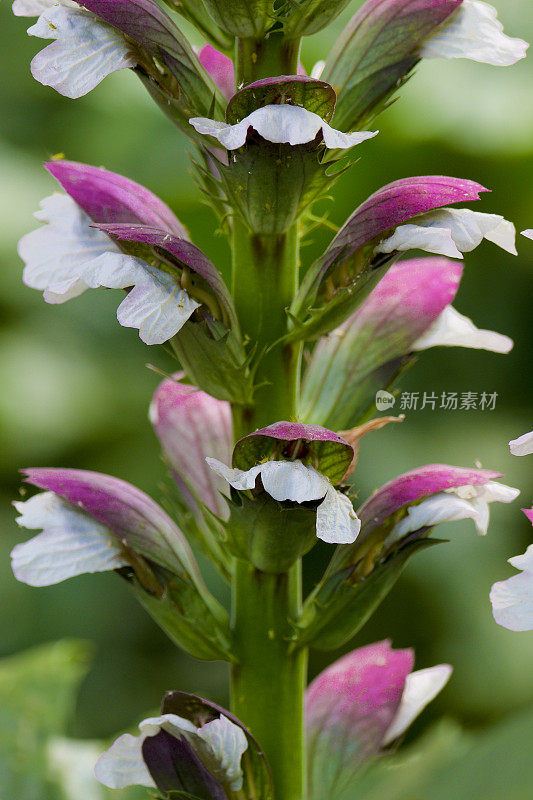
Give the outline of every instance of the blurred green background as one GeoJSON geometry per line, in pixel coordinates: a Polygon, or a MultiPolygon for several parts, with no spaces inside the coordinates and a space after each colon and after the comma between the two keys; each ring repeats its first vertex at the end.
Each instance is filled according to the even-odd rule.
{"type": "MultiPolygon", "coordinates": [[[[19,492],[18,467],[58,465],[95,469],[123,477],[159,498],[165,474],[147,417],[147,407],[158,377],[146,367],[147,361],[169,371],[173,365],[161,349],[144,347],[134,331],[120,328],[115,319],[117,296],[112,292],[90,292],[62,306],[46,306],[39,293],[23,287],[16,247],[17,238],[34,227],[32,216],[40,199],[56,189],[40,164],[53,153],[107,167],[143,183],[167,201],[190,230],[196,243],[224,270],[228,265],[228,251],[209,209],[202,205],[190,175],[187,143],[151,102],[132,73],[116,73],[84,99],[70,102],[32,80],[28,62],[43,42],[27,37],[25,20],[12,18],[8,1],[0,7],[2,37],[1,60],[0,139],[0,256],[2,264],[0,347],[0,518],[0,655],[10,655],[38,643],[71,636],[95,642],[95,665],[84,680],[70,732],[81,737],[103,737],[132,724],[157,704],[164,689],[176,688],[203,693],[223,703],[227,701],[225,667],[192,660],[173,648],[113,575],[86,576],[49,589],[33,589],[16,583],[9,568],[9,550],[22,538],[9,503],[19,492]]],[[[507,356],[447,348],[426,352],[400,383],[403,391],[483,391],[499,393],[495,411],[415,411],[403,423],[375,434],[364,441],[355,480],[361,498],[399,472],[434,461],[499,469],[507,482],[522,489],[521,503],[493,508],[489,537],[478,538],[469,522],[440,527],[439,534],[452,541],[417,557],[387,601],[359,636],[358,644],[390,636],[397,647],[415,646],[418,668],[447,660],[456,667],[452,681],[421,722],[447,713],[467,727],[484,727],[533,701],[533,633],[512,634],[493,623],[488,596],[491,583],[514,572],[505,559],[526,549],[532,530],[518,508],[532,503],[531,459],[511,458],[506,442],[532,428],[531,314],[532,243],[519,236],[517,259],[486,242],[466,258],[466,269],[456,306],[482,327],[493,328],[515,338],[515,350],[507,356]]],[[[402,91],[402,99],[379,120],[380,136],[362,147],[360,163],[338,184],[330,218],[340,224],[358,203],[383,184],[413,174],[445,174],[475,179],[493,190],[475,208],[500,213],[515,222],[518,230],[533,226],[532,157],[533,152],[532,59],[503,70],[466,61],[424,63],[402,91]]],[[[529,0],[494,0],[508,33],[532,40],[533,22],[529,0]]],[[[332,28],[305,42],[303,58],[307,70],[327,52],[357,3],[332,28]]],[[[318,231],[304,254],[308,264],[332,234],[318,231]]],[[[328,555],[325,547],[315,550],[309,564],[309,576],[318,575],[328,555]]],[[[310,660],[313,673],[330,660],[319,653],[310,660]]]]}

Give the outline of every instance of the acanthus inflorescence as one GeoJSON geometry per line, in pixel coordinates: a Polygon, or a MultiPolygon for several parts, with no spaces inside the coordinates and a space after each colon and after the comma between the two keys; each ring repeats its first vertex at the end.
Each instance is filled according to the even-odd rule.
{"type": "MultiPolygon", "coordinates": [[[[515,255],[515,226],[499,214],[462,208],[488,190],[471,180],[436,175],[394,180],[360,203],[314,264],[305,263],[299,248],[313,207],[360,156],[371,159],[374,121],[423,58],[464,58],[506,67],[525,57],[527,43],[506,36],[493,8],[478,0],[366,0],[325,59],[308,77],[299,61],[300,39],[324,28],[349,4],[344,0],[166,2],[169,7],[195,26],[207,43],[197,51],[187,42],[176,16],[167,14],[154,0],[14,0],[14,14],[39,17],[28,33],[52,41],[31,62],[33,77],[69,98],[82,97],[113,71],[131,68],[172,123],[187,135],[195,152],[194,173],[233,249],[232,285],[228,287],[216,265],[194,244],[174,212],[148,189],[107,170],[61,159],[45,164],[61,190],[44,199],[35,217],[43,225],[21,239],[25,284],[43,292],[47,303],[63,303],[92,288],[122,289],[117,321],[136,330],[147,345],[167,345],[183,370],[167,378],[155,392],[149,414],[179,495],[173,517],[140,490],[114,477],[73,469],[37,468],[25,470],[25,481],[43,491],[16,505],[19,525],[42,532],[12,550],[16,578],[33,586],[49,585],[87,572],[116,571],[152,616],[178,645],[197,658],[228,661],[232,670],[232,712],[178,691],[166,695],[160,716],[142,721],[139,736],[122,735],[98,762],[97,777],[112,788],[138,784],[157,789],[162,796],[218,800],[318,800],[351,784],[359,768],[395,741],[450,677],[447,664],[413,673],[411,651],[392,651],[386,642],[351,652],[320,675],[305,692],[307,648],[336,649],[349,643],[394,584],[411,555],[431,544],[430,532],[437,523],[471,518],[479,534],[487,533],[490,502],[512,503],[519,491],[500,482],[498,472],[436,464],[417,468],[388,482],[362,502],[357,497],[359,439],[400,418],[366,419],[377,390],[390,387],[416,353],[435,346],[461,346],[507,353],[514,344],[506,335],[480,329],[453,306],[463,272],[462,258],[486,240],[515,255]],[[319,540],[337,546],[321,580],[304,600],[301,585],[302,558],[319,540]],[[232,613],[205,586],[193,550],[201,552],[231,585],[232,613]],[[431,256],[402,259],[412,249],[431,256]],[[310,768],[306,767],[304,703],[310,768]],[[336,782],[326,766],[337,762],[336,782]]],[[[524,571],[509,588],[493,587],[494,610],[530,572],[529,554],[511,562],[524,571]]]]}

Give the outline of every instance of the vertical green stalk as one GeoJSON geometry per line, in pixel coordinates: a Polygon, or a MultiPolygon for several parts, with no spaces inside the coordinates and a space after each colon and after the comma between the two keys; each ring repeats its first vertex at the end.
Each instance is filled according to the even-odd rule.
{"type": "Polygon", "coordinates": [[[273,345],[287,333],[287,311],[298,288],[299,244],[297,223],[282,234],[274,235],[253,234],[239,217],[235,217],[233,225],[233,269],[232,292],[243,333],[257,349],[255,356],[260,358],[256,381],[259,385],[255,394],[253,407],[242,411],[236,421],[238,436],[275,421],[293,418],[296,413],[299,388],[300,360],[301,347],[297,346],[273,345]]]}
{"type": "Polygon", "coordinates": [[[303,722],[303,703],[307,671],[307,651],[303,649],[291,656],[287,650],[290,631],[289,620],[299,613],[301,602],[301,563],[295,564],[287,574],[264,574],[245,561],[237,561],[235,575],[233,601],[233,620],[235,632],[235,650],[240,663],[232,668],[231,688],[233,712],[248,726],[257,738],[269,761],[273,774],[276,800],[303,800],[305,793],[305,780],[306,772],[303,722]]]}
{"type": "MultiPolygon", "coordinates": [[[[232,585],[232,626],[238,663],[232,666],[231,687],[231,709],[250,728],[264,750],[272,770],[277,800],[304,800],[306,777],[303,703],[307,671],[307,650],[289,653],[290,621],[299,614],[301,607],[301,561],[297,562],[286,574],[269,574],[259,571],[246,561],[236,560],[232,585]]],[[[258,363],[254,404],[248,408],[234,407],[235,438],[239,438],[255,429],[280,420],[290,420],[296,416],[298,399],[301,349],[298,345],[283,346],[275,343],[287,332],[287,311],[298,288],[299,258],[299,239],[297,222],[281,234],[268,235],[253,233],[236,212],[233,219],[233,250],[232,293],[243,333],[257,349],[258,363]]],[[[297,73],[300,42],[287,42],[279,32],[260,41],[238,40],[236,47],[237,86],[265,77],[297,73]]]]}

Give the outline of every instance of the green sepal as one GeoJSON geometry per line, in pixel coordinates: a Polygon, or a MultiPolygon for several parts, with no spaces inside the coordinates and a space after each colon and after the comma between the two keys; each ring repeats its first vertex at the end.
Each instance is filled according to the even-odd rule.
{"type": "Polygon", "coordinates": [[[172,574],[165,570],[155,569],[155,573],[160,585],[160,592],[147,591],[127,568],[119,572],[130,584],[136,598],[162,629],[178,646],[194,657],[203,660],[218,660],[233,661],[231,649],[231,634],[228,614],[222,606],[207,590],[203,585],[199,586],[172,574]]]}
{"type": "Polygon", "coordinates": [[[416,552],[440,543],[436,539],[419,538],[407,544],[381,563],[367,576],[355,584],[349,582],[355,567],[351,566],[336,573],[319,585],[306,601],[302,614],[295,624],[294,647],[311,646],[320,650],[332,650],[342,647],[353,638],[368,620],[395,584],[409,560],[416,552]]]}
{"type": "Polygon", "coordinates": [[[226,34],[216,25],[211,17],[207,13],[202,2],[197,0],[163,0],[167,6],[179,14],[188,21],[199,31],[204,35],[207,40],[219,50],[230,54],[234,46],[233,37],[226,34]]]}
{"type": "Polygon", "coordinates": [[[316,542],[316,510],[299,505],[286,503],[281,504],[264,493],[253,499],[233,491],[232,498],[229,502],[231,514],[226,526],[228,539],[227,544],[233,555],[241,559],[251,562],[255,567],[263,572],[274,574],[285,573],[303,555],[311,549],[316,542]]]}
{"type": "Polygon", "coordinates": [[[217,165],[228,201],[246,223],[251,231],[258,234],[277,235],[287,231],[304,211],[330,188],[336,180],[336,176],[329,176],[320,160],[320,152],[323,148],[312,143],[303,145],[273,144],[252,135],[246,145],[232,154],[228,165],[217,165]]]}
{"type": "Polygon", "coordinates": [[[314,340],[333,331],[349,318],[362,304],[381,280],[399,255],[387,258],[385,263],[380,262],[374,266],[370,264],[348,278],[345,284],[334,288],[330,297],[324,296],[322,304],[315,307],[306,309],[298,306],[300,298],[304,295],[308,282],[306,277],[291,313],[295,315],[301,314],[304,320],[287,335],[283,342],[308,341],[314,340]]]}
{"type": "Polygon", "coordinates": [[[302,77],[298,78],[286,77],[288,78],[275,78],[258,81],[248,85],[239,91],[230,99],[226,111],[226,121],[230,124],[236,124],[257,109],[269,105],[290,103],[304,108],[309,111],[317,114],[328,123],[331,119],[335,108],[336,96],[334,89],[329,84],[322,81],[302,77]]]}
{"type": "Polygon", "coordinates": [[[205,7],[215,22],[226,32],[240,38],[262,38],[273,24],[275,17],[274,8],[275,4],[274,0],[221,0],[203,0],[205,7]]]}
{"type": "Polygon", "coordinates": [[[288,39],[316,33],[329,25],[349,4],[350,0],[286,0],[286,17],[284,21],[284,32],[288,39]]]}
{"type": "Polygon", "coordinates": [[[248,406],[253,399],[253,371],[249,365],[249,361],[240,342],[225,326],[200,311],[198,314],[199,322],[188,320],[171,342],[171,346],[189,380],[201,389],[216,398],[248,406]]]}

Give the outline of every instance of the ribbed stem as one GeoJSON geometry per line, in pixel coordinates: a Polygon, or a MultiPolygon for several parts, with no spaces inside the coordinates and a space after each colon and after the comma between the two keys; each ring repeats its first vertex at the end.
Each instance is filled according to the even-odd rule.
{"type": "Polygon", "coordinates": [[[231,687],[232,710],[253,732],[267,756],[273,774],[276,800],[304,800],[306,776],[303,713],[303,702],[307,670],[307,651],[303,649],[295,654],[288,653],[289,619],[294,619],[301,607],[300,563],[295,564],[288,573],[277,575],[263,573],[244,561],[238,561],[235,569],[233,600],[233,621],[235,641],[235,652],[241,663],[232,667],[231,687]]]}
{"type": "Polygon", "coordinates": [[[298,63],[301,39],[285,40],[280,32],[269,33],[265,39],[236,39],[236,61],[237,87],[243,86],[263,78],[297,74],[298,63]]]}

